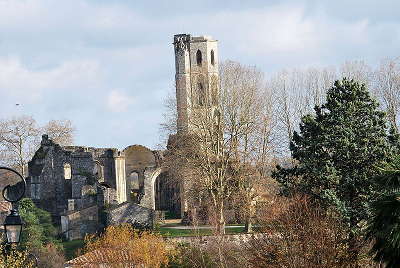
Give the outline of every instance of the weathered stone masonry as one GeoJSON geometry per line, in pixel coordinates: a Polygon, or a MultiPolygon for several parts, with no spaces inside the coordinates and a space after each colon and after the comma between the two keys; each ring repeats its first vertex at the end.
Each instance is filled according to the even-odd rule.
{"type": "MultiPolygon", "coordinates": [[[[163,151],[153,151],[143,146],[137,145],[129,146],[122,151],[114,148],[98,148],[74,146],[62,147],[50,140],[47,136],[43,135],[41,145],[28,165],[29,175],[27,179],[27,189],[26,196],[31,198],[37,206],[50,212],[55,223],[61,226],[60,230],[69,240],[83,237],[87,233],[92,233],[108,224],[127,222],[148,228],[152,226],[154,221],[155,210],[169,211],[177,215],[185,215],[186,209],[184,192],[181,188],[185,184],[179,185],[168,179],[168,170],[164,170],[162,166],[163,151]]],[[[174,35],[176,75],[177,122],[178,132],[193,131],[191,124],[191,113],[198,107],[204,107],[206,102],[211,103],[211,107],[214,111],[218,101],[219,89],[218,58],[217,41],[207,36],[194,37],[187,34],[174,35]]]]}
{"type": "Polygon", "coordinates": [[[27,197],[31,198],[37,206],[50,212],[55,223],[61,226],[61,232],[69,239],[74,239],[82,237],[87,233],[95,232],[111,222],[116,223],[116,219],[122,222],[136,223],[147,228],[153,225],[154,209],[161,208],[166,210],[173,209],[175,213],[180,210],[179,201],[179,190],[169,186],[167,191],[157,186],[160,179],[165,179],[165,175],[161,176],[162,172],[161,164],[162,152],[152,151],[143,146],[137,145],[129,146],[122,152],[112,148],[99,148],[72,146],[62,147],[52,141],[44,134],[40,147],[29,164],[29,176],[27,180],[27,197]],[[157,204],[162,200],[170,199],[171,191],[176,199],[170,201],[163,205],[157,204]],[[121,218],[117,215],[126,215],[121,218]]]}

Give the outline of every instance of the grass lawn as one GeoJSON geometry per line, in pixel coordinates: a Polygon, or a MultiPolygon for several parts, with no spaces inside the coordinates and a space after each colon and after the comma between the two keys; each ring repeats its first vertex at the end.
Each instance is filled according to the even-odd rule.
{"type": "MultiPolygon", "coordinates": [[[[210,235],[214,234],[212,229],[201,229],[197,230],[185,229],[178,229],[165,227],[163,226],[155,230],[155,232],[158,232],[161,236],[168,237],[186,236],[205,235],[210,235]]],[[[230,228],[225,228],[226,234],[233,234],[244,233],[244,227],[240,226],[236,227],[230,228]]]]}
{"type": "Polygon", "coordinates": [[[64,253],[67,260],[70,260],[77,256],[75,254],[78,248],[83,248],[84,244],[84,240],[73,240],[71,241],[67,241],[62,243],[62,244],[64,248],[64,253]]]}

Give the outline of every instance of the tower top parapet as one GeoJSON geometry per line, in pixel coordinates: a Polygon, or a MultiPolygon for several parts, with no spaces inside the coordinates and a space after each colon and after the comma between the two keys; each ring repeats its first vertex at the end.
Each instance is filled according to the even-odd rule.
{"type": "Polygon", "coordinates": [[[213,37],[209,35],[193,36],[189,34],[177,34],[175,35],[174,36],[174,44],[178,42],[179,41],[191,42],[202,41],[218,41],[211,38],[213,37]]]}
{"type": "Polygon", "coordinates": [[[211,36],[205,35],[202,36],[194,37],[191,38],[191,41],[216,41],[218,40],[214,40],[211,36]]]}

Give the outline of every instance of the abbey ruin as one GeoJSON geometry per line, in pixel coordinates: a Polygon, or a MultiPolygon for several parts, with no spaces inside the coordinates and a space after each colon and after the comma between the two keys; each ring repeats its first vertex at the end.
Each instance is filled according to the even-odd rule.
{"type": "MultiPolygon", "coordinates": [[[[31,198],[37,206],[51,213],[54,222],[61,225],[62,234],[70,240],[84,237],[88,233],[93,233],[107,225],[126,222],[145,228],[152,228],[157,211],[166,211],[180,217],[185,213],[185,202],[180,185],[172,183],[168,180],[168,168],[163,166],[163,157],[167,151],[154,151],[140,145],[129,146],[121,151],[114,148],[97,148],[77,146],[68,146],[62,147],[43,135],[40,148],[36,152],[33,158],[29,163],[29,176],[27,180],[27,197],[31,198]]],[[[191,111],[194,106],[202,106],[207,98],[213,103],[217,102],[219,80],[218,73],[218,58],[217,41],[205,36],[196,37],[186,34],[174,35],[174,40],[176,75],[177,123],[178,131],[189,131],[191,111]]]]}

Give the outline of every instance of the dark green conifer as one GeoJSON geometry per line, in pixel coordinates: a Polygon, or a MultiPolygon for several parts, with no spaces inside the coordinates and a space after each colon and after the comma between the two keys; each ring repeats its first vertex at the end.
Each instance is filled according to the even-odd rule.
{"type": "Polygon", "coordinates": [[[378,167],[391,158],[394,152],[395,136],[389,134],[389,126],[385,118],[385,113],[379,110],[377,101],[372,98],[365,86],[352,80],[343,79],[335,82],[334,86],[328,90],[326,103],[320,107],[315,107],[315,115],[309,114],[302,118],[299,133],[295,132],[290,147],[296,166],[288,168],[279,167],[273,176],[281,183],[284,193],[301,192],[310,195],[328,208],[335,208],[349,228],[349,247],[355,259],[358,254],[358,242],[363,227],[371,215],[369,205],[377,197],[378,191],[375,182],[375,178],[379,173],[378,167]]]}

